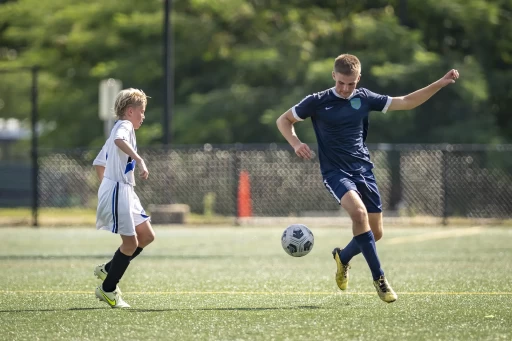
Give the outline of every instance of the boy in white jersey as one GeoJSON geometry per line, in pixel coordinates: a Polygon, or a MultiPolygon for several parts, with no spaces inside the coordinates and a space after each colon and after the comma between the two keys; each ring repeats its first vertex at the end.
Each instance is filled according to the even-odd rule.
{"type": "Polygon", "coordinates": [[[131,307],[122,299],[120,290],[117,286],[131,260],[139,254],[143,248],[154,240],[154,232],[147,216],[134,190],[135,183],[134,170],[138,164],[141,179],[147,179],[149,173],[144,161],[137,153],[135,130],[140,127],[144,119],[144,114],[147,102],[147,98],[143,91],[131,88],[123,90],[117,95],[115,103],[115,113],[118,119],[111,131],[111,133],[102,150],[94,162],[98,175],[102,181],[98,193],[98,203],[96,224],[97,228],[121,235],[122,243],[109,263],[98,265],[93,273],[104,282],[97,287],[95,292],[98,299],[107,303],[113,308],[124,308],[131,307]]]}

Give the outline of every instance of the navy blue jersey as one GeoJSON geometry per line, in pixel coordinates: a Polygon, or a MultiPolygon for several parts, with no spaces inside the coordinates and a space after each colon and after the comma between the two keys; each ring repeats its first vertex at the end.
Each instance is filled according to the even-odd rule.
{"type": "Polygon", "coordinates": [[[340,170],[352,174],[361,174],[373,168],[369,153],[365,143],[368,130],[369,112],[374,111],[386,112],[391,102],[391,97],[377,94],[363,88],[356,89],[350,97],[346,99],[337,94],[333,88],[309,95],[291,109],[296,120],[302,121],[308,117],[311,118],[317,139],[320,165],[323,176],[327,176],[333,171],[340,170]]]}

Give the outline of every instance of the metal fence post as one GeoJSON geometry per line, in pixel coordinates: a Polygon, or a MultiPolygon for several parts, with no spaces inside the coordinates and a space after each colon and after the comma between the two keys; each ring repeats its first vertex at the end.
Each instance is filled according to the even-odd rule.
{"type": "Polygon", "coordinates": [[[39,184],[39,175],[38,152],[38,133],[37,129],[38,117],[38,85],[37,87],[38,79],[38,65],[31,68],[32,81],[31,90],[31,125],[32,137],[31,141],[32,173],[32,227],[38,227],[38,222],[39,194],[38,190],[39,184]]]}
{"type": "Polygon", "coordinates": [[[400,203],[402,200],[402,191],[401,168],[401,151],[396,145],[392,145],[388,152],[387,158],[389,163],[391,180],[391,186],[389,194],[389,209],[394,211],[398,211],[400,203]]]}
{"type": "Polygon", "coordinates": [[[233,158],[232,159],[233,164],[232,168],[233,176],[233,187],[234,209],[235,219],[234,224],[238,226],[240,224],[239,220],[238,201],[238,192],[240,173],[240,164],[241,162],[239,153],[242,149],[242,144],[236,143],[235,145],[233,158]]]}
{"type": "Polygon", "coordinates": [[[447,226],[449,222],[448,220],[449,216],[449,202],[448,179],[448,162],[447,160],[449,155],[452,148],[450,145],[446,145],[442,152],[442,177],[443,199],[443,214],[442,225],[447,226]]]}

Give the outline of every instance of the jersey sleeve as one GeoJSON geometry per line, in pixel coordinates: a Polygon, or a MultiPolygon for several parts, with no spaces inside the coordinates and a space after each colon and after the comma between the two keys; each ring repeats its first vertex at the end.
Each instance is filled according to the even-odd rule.
{"type": "Polygon", "coordinates": [[[125,141],[130,143],[130,138],[132,130],[133,129],[131,123],[127,121],[124,121],[124,122],[120,124],[116,131],[114,136],[114,140],[120,139],[125,140],[125,141]]]}
{"type": "Polygon", "coordinates": [[[316,105],[319,97],[315,94],[309,95],[302,99],[299,103],[292,107],[292,110],[294,118],[299,121],[303,121],[305,119],[314,115],[316,110],[316,105]]]}
{"type": "Polygon", "coordinates": [[[93,163],[94,166],[101,166],[105,167],[107,159],[106,150],[105,146],[104,145],[94,160],[93,163]]]}
{"type": "Polygon", "coordinates": [[[365,89],[366,91],[367,99],[369,103],[370,110],[373,111],[380,111],[384,113],[386,113],[391,103],[392,99],[390,96],[377,94],[369,90],[365,89]]]}

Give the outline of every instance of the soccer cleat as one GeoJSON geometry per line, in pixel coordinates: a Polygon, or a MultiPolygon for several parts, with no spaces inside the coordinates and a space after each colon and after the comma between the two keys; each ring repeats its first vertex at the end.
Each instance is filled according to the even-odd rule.
{"type": "Polygon", "coordinates": [[[332,252],[333,257],[336,262],[337,266],[337,271],[335,275],[335,279],[338,286],[341,290],[346,290],[348,286],[349,275],[348,271],[351,265],[347,264],[346,265],[342,263],[339,256],[339,252],[342,251],[338,248],[335,248],[332,252]]]}
{"type": "Polygon", "coordinates": [[[105,268],[106,263],[102,263],[104,264],[97,265],[94,270],[94,275],[99,279],[103,281],[104,281],[107,276],[108,273],[105,268]]]}
{"type": "Polygon", "coordinates": [[[120,293],[116,290],[112,292],[106,292],[103,290],[102,285],[101,285],[96,288],[95,292],[96,296],[100,302],[101,301],[105,302],[112,308],[130,308],[130,305],[125,302],[122,298],[120,293]]]}
{"type": "MultiPolygon", "coordinates": [[[[99,279],[103,281],[104,281],[107,276],[108,273],[105,268],[106,263],[102,263],[104,264],[97,265],[94,270],[94,275],[99,279]]],[[[120,290],[119,286],[116,286],[116,291],[121,295],[122,295],[121,288],[120,290]]]]}
{"type": "Polygon", "coordinates": [[[380,276],[379,280],[374,281],[374,285],[380,298],[385,302],[390,303],[396,301],[397,297],[397,295],[391,287],[388,282],[384,276],[380,276]]]}

